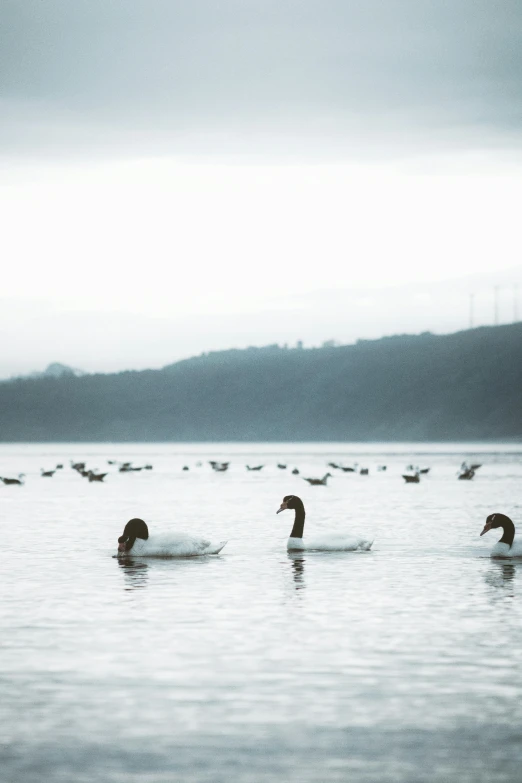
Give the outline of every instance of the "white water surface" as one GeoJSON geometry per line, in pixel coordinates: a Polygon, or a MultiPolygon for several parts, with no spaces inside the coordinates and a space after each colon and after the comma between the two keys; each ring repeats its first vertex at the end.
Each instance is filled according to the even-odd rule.
{"type": "Polygon", "coordinates": [[[0,476],[26,475],[25,486],[0,486],[0,563],[2,598],[0,603],[1,753],[2,779],[11,783],[334,783],[519,783],[522,769],[522,562],[490,560],[489,554],[499,532],[479,537],[488,513],[505,512],[522,531],[522,445],[479,444],[1,444],[0,476]],[[176,530],[229,542],[219,556],[184,559],[115,559],[117,540],[127,520],[142,516],[152,531],[176,530]],[[305,535],[348,532],[376,539],[371,553],[286,553],[294,512],[275,514],[285,494],[300,494],[307,508],[305,535]],[[330,460],[370,467],[369,475],[334,473],[327,486],[310,487],[301,476],[322,477],[330,460]],[[69,467],[72,458],[109,473],[104,483],[89,483],[69,467]],[[432,468],[419,485],[405,484],[400,474],[409,462],[432,468]],[[121,474],[107,459],[154,464],[151,471],[121,474]],[[464,459],[483,463],[472,482],[458,481],[455,474],[464,459]],[[231,460],[229,472],[216,474],[207,465],[209,460],[231,460]],[[60,463],[65,467],[52,478],[40,478],[40,470],[60,463]],[[266,464],[261,472],[246,472],[245,464],[266,464]],[[289,475],[295,465],[302,475],[289,475]]]}

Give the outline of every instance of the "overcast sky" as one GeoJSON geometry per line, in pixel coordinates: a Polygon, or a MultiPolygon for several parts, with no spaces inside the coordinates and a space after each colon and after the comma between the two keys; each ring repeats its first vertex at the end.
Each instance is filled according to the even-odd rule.
{"type": "Polygon", "coordinates": [[[522,287],[520,212],[522,197],[522,3],[509,0],[182,0],[0,0],[0,253],[4,262],[0,295],[0,377],[41,368],[55,359],[93,372],[156,366],[205,350],[271,342],[317,344],[331,338],[344,341],[405,331],[449,331],[480,323],[505,322],[518,317],[517,283],[522,287]]]}

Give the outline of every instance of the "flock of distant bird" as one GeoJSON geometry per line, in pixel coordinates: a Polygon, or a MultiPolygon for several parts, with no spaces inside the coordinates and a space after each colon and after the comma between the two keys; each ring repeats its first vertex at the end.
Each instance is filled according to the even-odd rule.
{"type": "MultiPolygon", "coordinates": [[[[103,482],[109,472],[100,472],[96,469],[88,469],[85,462],[70,462],[71,468],[90,482],[103,482]]],[[[429,466],[422,468],[409,464],[402,475],[406,483],[419,483],[422,475],[427,475],[430,470],[429,466]]],[[[154,469],[151,464],[136,466],[129,461],[121,462],[114,460],[107,460],[108,464],[112,466],[116,465],[120,473],[137,472],[154,469]]],[[[327,462],[329,468],[346,473],[357,473],[361,475],[369,475],[369,467],[359,467],[356,462],[352,467],[333,462],[327,462]]],[[[475,463],[469,465],[463,461],[457,474],[458,480],[471,480],[482,465],[475,463]]],[[[326,486],[328,479],[332,477],[331,473],[327,472],[321,478],[309,477],[301,477],[312,486],[326,486]]],[[[208,462],[215,473],[227,472],[231,463],[212,460],[208,462]]],[[[7,485],[23,485],[26,474],[20,473],[17,478],[0,477],[0,481],[7,485]]],[[[63,464],[57,464],[53,469],[47,470],[42,468],[40,473],[41,477],[50,478],[59,470],[63,469],[63,464]]],[[[252,466],[247,464],[246,471],[260,471],[266,466],[262,464],[252,466]]],[[[383,472],[387,470],[387,466],[380,463],[377,467],[377,472],[383,472]]],[[[281,470],[287,470],[288,464],[277,463],[277,468],[281,470]]],[[[295,467],[289,472],[293,475],[300,475],[299,469],[295,467]]],[[[190,471],[189,465],[184,465],[181,471],[190,471]]],[[[195,467],[202,467],[203,462],[197,462],[195,467]]]]}
{"type": "MultiPolygon", "coordinates": [[[[430,468],[419,468],[418,466],[408,465],[405,473],[401,475],[405,479],[406,483],[419,483],[421,475],[429,474],[430,468]]],[[[482,465],[477,463],[469,465],[465,462],[463,462],[457,474],[457,478],[460,480],[470,480],[474,477],[476,472],[482,465]]]]}
{"type": "MultiPolygon", "coordinates": [[[[71,468],[84,478],[87,478],[89,482],[102,482],[108,474],[108,472],[99,473],[97,469],[87,469],[85,462],[70,462],[71,468]]],[[[119,472],[129,472],[145,470],[150,470],[154,467],[149,464],[142,466],[133,466],[131,462],[126,462],[118,463],[117,461],[107,460],[108,464],[113,465],[119,465],[119,472]]],[[[0,477],[0,480],[6,485],[23,485],[27,474],[20,473],[17,478],[0,477]]],[[[58,470],[62,470],[64,466],[61,463],[56,465],[53,469],[41,469],[40,472],[41,477],[52,478],[58,470]]]]}

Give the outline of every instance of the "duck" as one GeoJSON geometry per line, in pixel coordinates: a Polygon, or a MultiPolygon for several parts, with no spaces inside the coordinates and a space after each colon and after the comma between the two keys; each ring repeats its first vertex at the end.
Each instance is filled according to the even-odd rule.
{"type": "Polygon", "coordinates": [[[209,463],[214,471],[217,472],[226,472],[230,464],[230,462],[224,462],[210,461],[209,463]]]}
{"type": "Polygon", "coordinates": [[[480,535],[481,536],[488,532],[490,529],[503,528],[503,534],[501,538],[494,546],[491,551],[491,557],[522,557],[522,541],[514,541],[515,533],[515,526],[511,519],[507,516],[501,513],[495,513],[488,516],[484,527],[480,535]]]}
{"type": "Polygon", "coordinates": [[[421,472],[418,466],[411,464],[406,467],[404,474],[401,474],[406,483],[420,483],[420,474],[421,472]]]}
{"type": "Polygon", "coordinates": [[[130,472],[141,471],[143,467],[133,467],[131,462],[126,462],[121,464],[119,468],[119,472],[130,472]]]}
{"type": "Polygon", "coordinates": [[[95,473],[94,471],[90,470],[87,475],[89,482],[97,481],[100,482],[104,481],[104,479],[107,474],[108,473],[95,473]]]}
{"type": "Polygon", "coordinates": [[[123,533],[118,539],[118,556],[127,555],[149,557],[190,557],[211,554],[218,554],[228,541],[213,543],[209,540],[181,533],[170,532],[158,533],[149,537],[148,527],[144,520],[137,518],[132,518],[125,526],[123,533]]]}
{"type": "Polygon", "coordinates": [[[356,536],[336,533],[327,534],[304,541],[303,534],[305,519],[305,511],[304,504],[301,498],[295,495],[288,495],[283,498],[281,505],[276,514],[288,509],[295,510],[294,523],[286,546],[289,551],[295,550],[302,551],[306,550],[325,551],[370,551],[373,542],[356,536]]]}
{"type": "Polygon", "coordinates": [[[0,479],[4,484],[5,485],[23,485],[24,483],[25,474],[21,473],[20,475],[19,473],[18,478],[16,478],[0,477],[0,479]]]}
{"type": "Polygon", "coordinates": [[[317,478],[304,478],[304,480],[308,482],[311,486],[316,486],[320,485],[325,486],[327,485],[327,479],[332,476],[331,475],[330,473],[326,473],[321,479],[317,478]]]}

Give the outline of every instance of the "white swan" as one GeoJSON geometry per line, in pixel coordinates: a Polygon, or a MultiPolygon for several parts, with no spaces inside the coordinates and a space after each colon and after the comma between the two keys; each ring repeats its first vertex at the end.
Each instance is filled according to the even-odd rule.
{"type": "Polygon", "coordinates": [[[494,513],[487,517],[485,526],[480,534],[480,537],[489,531],[490,529],[503,528],[503,536],[494,546],[491,551],[491,557],[522,557],[522,541],[514,541],[515,533],[515,527],[511,519],[505,515],[500,513],[494,513]]]}
{"type": "Polygon", "coordinates": [[[303,501],[297,496],[292,495],[284,497],[277,514],[286,509],[295,509],[294,524],[287,543],[287,550],[348,551],[366,551],[370,549],[374,542],[351,535],[332,533],[303,541],[303,534],[305,518],[305,511],[303,501]]]}
{"type": "Polygon", "coordinates": [[[213,543],[208,539],[194,537],[186,534],[169,532],[155,534],[149,537],[148,527],[142,519],[133,518],[126,524],[122,535],[118,539],[118,555],[157,557],[187,557],[219,553],[227,542],[213,543]]]}

